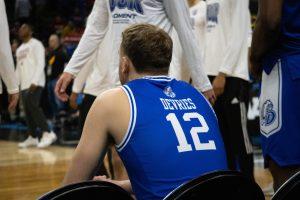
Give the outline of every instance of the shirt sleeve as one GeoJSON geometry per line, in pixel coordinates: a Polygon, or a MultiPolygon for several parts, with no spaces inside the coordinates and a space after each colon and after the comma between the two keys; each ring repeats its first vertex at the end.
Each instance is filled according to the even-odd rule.
{"type": "Polygon", "coordinates": [[[82,93],[86,82],[89,75],[92,73],[93,67],[92,62],[93,64],[93,59],[90,59],[87,64],[78,74],[73,83],[72,92],[77,93],[82,93]]]}
{"type": "Polygon", "coordinates": [[[212,87],[208,78],[203,69],[201,55],[197,40],[193,30],[191,22],[190,15],[186,1],[180,0],[163,0],[164,4],[168,17],[175,28],[178,34],[179,39],[183,50],[183,54],[187,62],[188,66],[190,70],[194,85],[198,90],[203,92],[212,89],[212,87]]]}
{"type": "Polygon", "coordinates": [[[18,83],[14,72],[14,65],[13,58],[11,50],[9,35],[8,25],[5,7],[4,2],[3,0],[0,0],[0,39],[0,76],[4,82],[7,88],[9,94],[19,93],[18,83]]]}
{"type": "Polygon", "coordinates": [[[41,42],[39,42],[35,44],[34,51],[35,58],[37,67],[36,66],[36,71],[34,75],[32,80],[32,84],[38,85],[40,80],[43,75],[44,77],[45,60],[45,49],[41,42]]]}
{"type": "Polygon", "coordinates": [[[80,41],[78,46],[73,55],[70,61],[67,65],[64,71],[70,73],[75,76],[79,73],[79,72],[85,65],[93,54],[97,49],[103,40],[106,34],[108,26],[109,21],[108,12],[107,1],[101,0],[96,0],[92,11],[88,19],[87,25],[84,33],[80,41]]]}
{"type": "Polygon", "coordinates": [[[226,54],[225,55],[221,65],[219,71],[226,74],[231,75],[236,67],[240,54],[240,50],[244,44],[248,42],[249,20],[250,20],[249,15],[248,0],[228,0],[225,2],[230,4],[228,12],[231,13],[229,19],[228,18],[230,26],[227,30],[230,32],[226,34],[227,40],[226,54]]]}

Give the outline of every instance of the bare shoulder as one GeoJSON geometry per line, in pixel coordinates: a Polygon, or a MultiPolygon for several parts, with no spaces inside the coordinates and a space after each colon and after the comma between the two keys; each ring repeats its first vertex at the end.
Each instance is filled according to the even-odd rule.
{"type": "Polygon", "coordinates": [[[100,95],[97,98],[94,105],[103,111],[105,111],[106,114],[113,114],[121,110],[125,107],[127,107],[128,101],[127,97],[125,93],[120,86],[117,88],[111,89],[104,92],[100,95]]]}
{"type": "Polygon", "coordinates": [[[115,140],[118,143],[122,141],[123,136],[126,131],[128,127],[130,116],[130,107],[128,98],[126,94],[123,90],[123,89],[119,87],[105,92],[98,96],[93,106],[95,106],[95,114],[97,111],[98,115],[97,117],[98,121],[101,118],[106,125],[108,131],[115,140]]]}

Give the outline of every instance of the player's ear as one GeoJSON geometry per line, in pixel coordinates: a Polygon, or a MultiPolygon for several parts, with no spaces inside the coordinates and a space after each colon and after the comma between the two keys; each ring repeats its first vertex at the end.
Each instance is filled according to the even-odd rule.
{"type": "Polygon", "coordinates": [[[129,57],[124,56],[123,55],[122,60],[121,70],[123,74],[127,74],[129,71],[130,66],[130,62],[128,58],[129,57]]]}

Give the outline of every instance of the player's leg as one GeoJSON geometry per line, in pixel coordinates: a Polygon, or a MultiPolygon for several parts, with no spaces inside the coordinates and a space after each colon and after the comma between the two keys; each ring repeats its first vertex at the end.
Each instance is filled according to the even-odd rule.
{"type": "Polygon", "coordinates": [[[86,118],[89,111],[96,98],[97,97],[92,95],[86,94],[84,94],[84,97],[82,103],[80,107],[79,118],[79,125],[81,131],[83,129],[86,118]]]}
{"type": "Polygon", "coordinates": [[[247,128],[247,114],[249,98],[249,84],[248,82],[238,78],[230,78],[227,83],[227,86],[231,89],[228,89],[228,93],[226,101],[227,103],[225,110],[226,118],[229,129],[228,136],[229,134],[231,139],[230,143],[233,149],[234,154],[235,158],[235,163],[238,169],[249,177],[254,179],[254,175],[253,172],[254,168],[253,157],[253,150],[247,128]]]}
{"type": "Polygon", "coordinates": [[[39,148],[44,148],[49,146],[54,143],[57,139],[57,138],[56,134],[52,131],[51,132],[43,111],[39,104],[41,97],[43,89],[42,87],[37,87],[33,92],[29,92],[28,95],[28,105],[31,111],[32,117],[36,125],[41,129],[42,133],[42,137],[38,145],[39,148]]]}
{"type": "Polygon", "coordinates": [[[274,185],[273,183],[274,191],[277,191],[281,185],[283,185],[289,178],[295,174],[300,171],[300,167],[299,166],[295,166],[281,167],[274,161],[271,158],[269,161],[269,168],[274,180],[274,185]]]}
{"type": "Polygon", "coordinates": [[[38,144],[38,139],[36,133],[36,129],[37,127],[32,116],[32,115],[29,103],[30,99],[28,97],[28,90],[23,90],[25,91],[21,91],[21,96],[22,102],[24,109],[25,115],[25,119],[28,130],[27,129],[28,134],[28,138],[24,141],[18,144],[19,147],[23,148],[31,146],[37,146],[38,144]]]}
{"type": "MultiPolygon", "coordinates": [[[[220,130],[224,144],[226,152],[227,161],[228,169],[233,170],[237,169],[236,168],[234,156],[232,146],[230,143],[230,138],[228,134],[229,130],[224,109],[227,106],[223,105],[225,104],[225,101],[226,89],[223,94],[224,95],[219,96],[216,101],[214,105],[214,110],[217,116],[220,130]]],[[[211,82],[212,83],[215,77],[213,76],[209,76],[209,78],[211,82]]]]}
{"type": "Polygon", "coordinates": [[[31,110],[32,116],[36,125],[43,131],[41,132],[50,132],[49,126],[48,126],[46,118],[39,104],[43,88],[38,86],[34,92],[29,92],[28,95],[28,106],[29,106],[31,110]]]}

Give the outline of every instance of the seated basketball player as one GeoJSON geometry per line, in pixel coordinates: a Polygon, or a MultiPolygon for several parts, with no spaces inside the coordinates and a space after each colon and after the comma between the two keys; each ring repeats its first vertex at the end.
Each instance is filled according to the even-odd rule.
{"type": "Polygon", "coordinates": [[[227,165],[225,153],[215,114],[207,101],[198,91],[188,84],[167,77],[172,55],[172,40],[166,32],[152,25],[142,24],[132,26],[123,32],[123,39],[120,50],[120,60],[119,75],[123,86],[106,92],[99,96],[93,105],[86,120],[81,140],[76,150],[69,170],[64,180],[64,185],[91,179],[95,169],[105,154],[109,141],[113,141],[120,156],[123,161],[131,181],[125,181],[123,187],[136,195],[137,199],[161,199],[182,184],[205,173],[217,170],[225,170],[227,165]]]}

